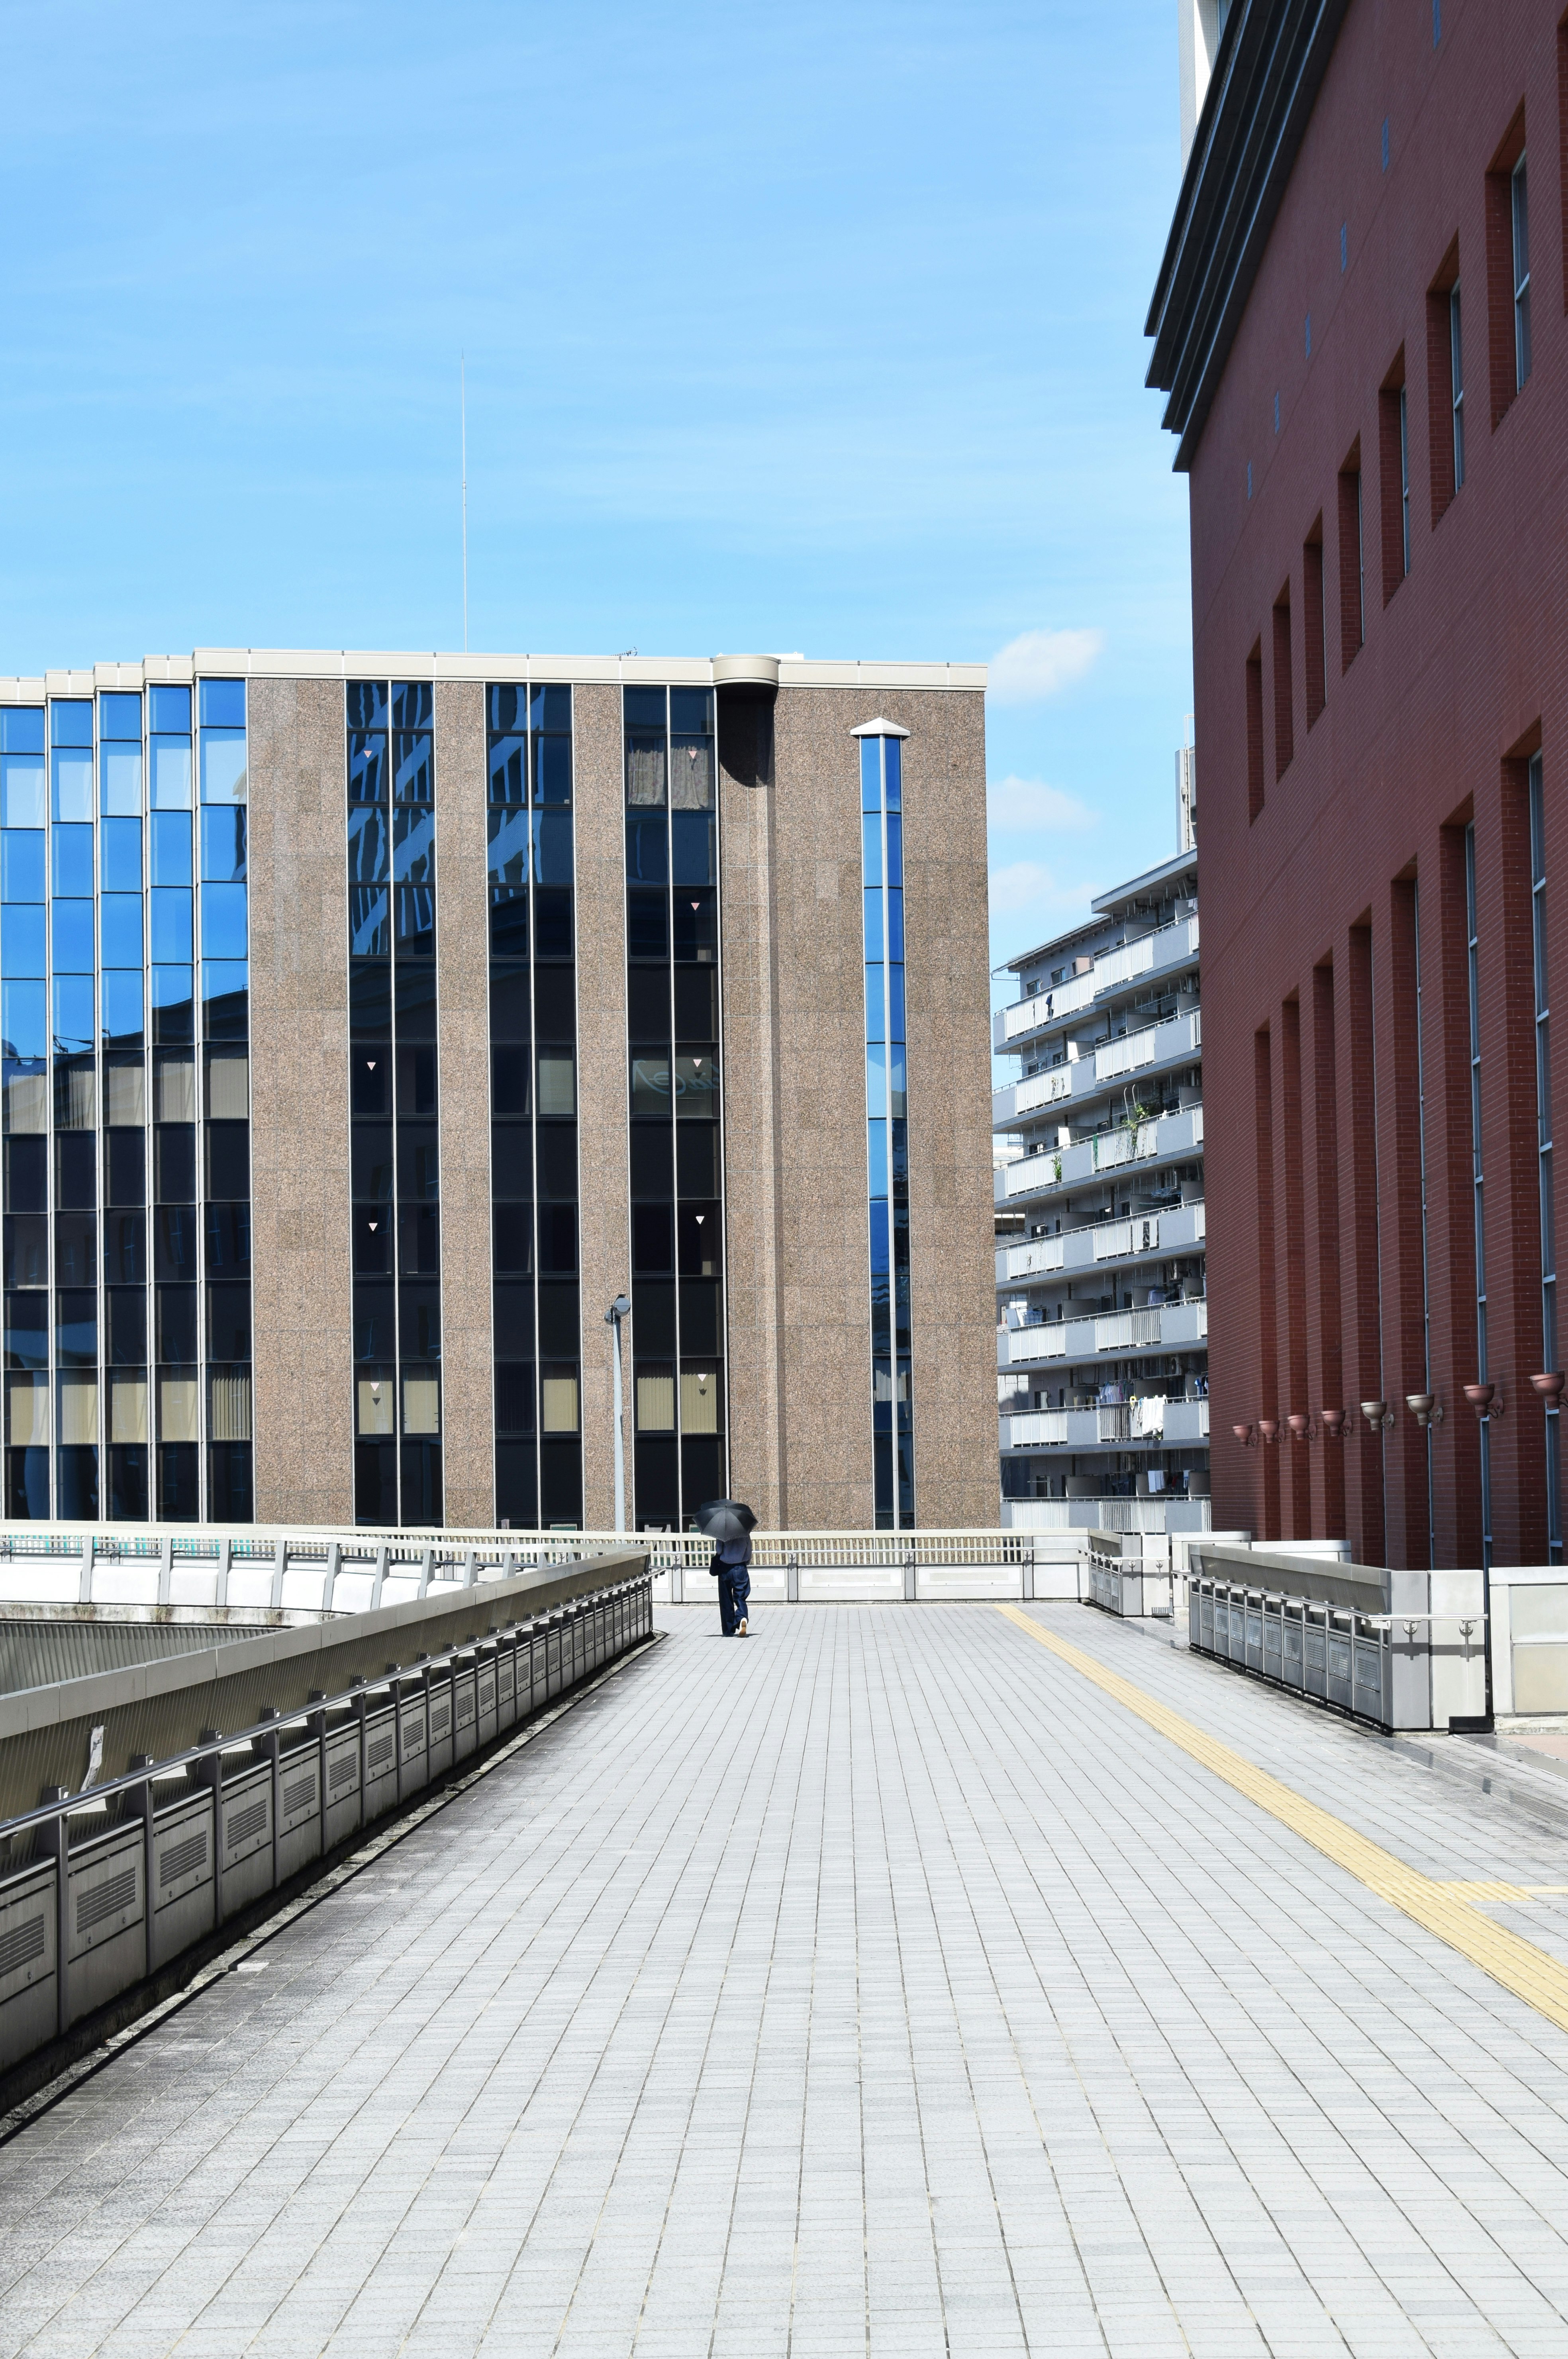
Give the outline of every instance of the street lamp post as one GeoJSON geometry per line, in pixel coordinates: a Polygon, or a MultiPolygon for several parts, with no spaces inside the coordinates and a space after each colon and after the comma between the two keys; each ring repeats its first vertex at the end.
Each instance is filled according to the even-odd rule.
{"type": "Polygon", "coordinates": [[[612,1328],[614,1380],[613,1462],[614,1475],[615,1529],[618,1535],[625,1531],[625,1491],[621,1321],[631,1312],[632,1305],[627,1295],[619,1294],[605,1314],[605,1321],[612,1328]]]}

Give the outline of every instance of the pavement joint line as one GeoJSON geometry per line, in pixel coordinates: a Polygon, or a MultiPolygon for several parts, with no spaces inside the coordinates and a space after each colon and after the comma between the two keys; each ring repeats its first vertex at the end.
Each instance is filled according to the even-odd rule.
{"type": "Polygon", "coordinates": [[[417,1805],[283,1907],[253,1931],[214,1959],[186,1985],[92,2049],[0,2118],[0,2147],[7,2144],[82,2083],[228,1974],[289,1926],[356,1877],[426,1822],[504,1764],[601,1685],[662,1642],[665,1634],[654,1629],[594,1676],[533,1719],[518,1734],[460,1778],[445,1784],[438,1794],[417,1805]]]}
{"type": "MultiPolygon", "coordinates": [[[[1563,2029],[1568,2032],[1568,1968],[1535,1945],[1484,1915],[1467,1896],[1478,1892],[1474,1883],[1460,1887],[1428,1877],[1119,1674],[1011,1604],[1001,1603],[995,1608],[1063,1661],[1219,1778],[1563,2029]]],[[[1504,1890],[1524,1896],[1524,1886],[1481,1886],[1500,1900],[1504,1890]]]]}

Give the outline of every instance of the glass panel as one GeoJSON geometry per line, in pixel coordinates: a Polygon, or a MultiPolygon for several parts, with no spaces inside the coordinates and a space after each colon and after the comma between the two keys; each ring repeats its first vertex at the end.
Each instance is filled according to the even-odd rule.
{"type": "Polygon", "coordinates": [[[493,738],[489,748],[489,799],[492,805],[520,807],[526,801],[526,739],[519,734],[493,738]]]}
{"type": "Polygon", "coordinates": [[[395,731],[429,730],[433,722],[433,684],[428,681],[395,682],[392,684],[391,722],[395,731]]]}
{"type": "Polygon", "coordinates": [[[541,1428],[545,1433],[576,1433],[579,1429],[579,1374],[575,1366],[546,1363],[541,1370],[541,1428]]]}
{"type": "Polygon", "coordinates": [[[189,687],[180,685],[154,685],[148,690],[150,732],[189,736],[192,725],[191,693],[189,687]]]}
{"type": "Polygon", "coordinates": [[[84,1053],[95,1047],[94,998],[92,976],[89,974],[57,976],[52,984],[54,1044],[57,1053],[84,1053]]]}
{"type": "Polygon", "coordinates": [[[537,1111],[541,1116],[576,1116],[575,1062],[572,1050],[562,1049],[540,1049],[537,1059],[538,1079],[536,1096],[537,1111]]]}
{"type": "Polygon", "coordinates": [[[536,811],[532,814],[533,880],[536,886],[569,886],[574,882],[572,819],[569,814],[536,811]]]}
{"type": "Polygon", "coordinates": [[[349,903],[350,950],[354,957],[390,957],[390,893],[386,886],[367,887],[355,886],[350,887],[349,903]]]}
{"type": "Polygon", "coordinates": [[[888,928],[888,954],[891,962],[901,962],[904,957],[903,927],[903,894],[899,888],[890,888],[886,895],[888,928]]]}
{"type": "Polygon", "coordinates": [[[890,812],[886,821],[887,862],[887,883],[892,886],[902,886],[903,882],[902,871],[902,818],[890,812]]]}
{"type": "Polygon", "coordinates": [[[156,810],[189,810],[192,803],[192,759],[190,741],[188,737],[154,737],[150,742],[151,806],[156,810]]]}
{"type": "Polygon", "coordinates": [[[888,1037],[895,1042],[905,1038],[904,970],[902,964],[890,964],[888,969],[889,1013],[888,1037]]]}
{"type": "Polygon", "coordinates": [[[105,970],[102,979],[102,1009],[104,1042],[125,1047],[142,1044],[145,1029],[144,978],[140,971],[105,970]]]}
{"type": "Polygon", "coordinates": [[[100,904],[100,933],[103,964],[107,967],[139,967],[143,962],[142,899],[139,893],[104,892],[100,904]]]}
{"type": "Polygon", "coordinates": [[[865,954],[868,962],[881,962],[885,955],[883,930],[883,894],[879,888],[863,893],[865,954]]]}
{"type": "Polygon", "coordinates": [[[429,805],[433,799],[433,736],[420,732],[396,734],[394,738],[395,799],[401,804],[429,805]]]}
{"type": "Polygon", "coordinates": [[[658,734],[627,733],[626,752],[627,803],[632,808],[662,808],[665,802],[665,742],[662,730],[658,734]]]}
{"type": "Polygon", "coordinates": [[[881,812],[881,740],[873,736],[860,739],[861,802],[863,813],[881,812]]]}
{"type": "Polygon", "coordinates": [[[435,880],[435,824],[433,811],[427,809],[398,809],[394,815],[393,875],[400,883],[433,884],[435,880]]]}
{"type": "Polygon", "coordinates": [[[93,890],[93,844],[91,826],[57,826],[50,834],[54,894],[90,899],[93,890]]]}
{"type": "Polygon", "coordinates": [[[881,815],[866,815],[862,821],[862,847],[863,884],[868,888],[879,888],[882,881],[882,825],[881,815]]]}
{"type": "Polygon", "coordinates": [[[671,871],[673,882],[678,886],[711,886],[717,879],[716,821],[712,818],[678,810],[672,818],[671,871]]]}
{"type": "Polygon", "coordinates": [[[42,829],[46,821],[45,765],[41,756],[8,755],[0,759],[0,823],[8,828],[42,829]]]}
{"type": "Polygon", "coordinates": [[[140,692],[105,691],[99,696],[99,734],[101,739],[131,740],[139,747],[142,734],[142,709],[140,692]]]}
{"type": "Polygon", "coordinates": [[[43,978],[48,972],[46,937],[45,910],[41,906],[8,906],[0,928],[0,974],[6,978],[43,978]]]}
{"type": "Polygon", "coordinates": [[[133,745],[105,743],[100,746],[101,808],[104,814],[140,814],[142,808],[142,755],[139,742],[133,745]]]}
{"type": "Polygon", "coordinates": [[[867,1047],[867,1086],[868,1115],[873,1119],[885,1116],[887,1110],[887,1060],[885,1045],[874,1042],[867,1047]]]}
{"type": "Polygon", "coordinates": [[[53,817],[59,821],[90,821],[93,815],[92,761],[90,748],[84,751],[56,749],[51,755],[53,817]]]}
{"type": "Polygon", "coordinates": [[[384,734],[356,734],[349,737],[349,799],[351,803],[385,802],[388,798],[387,744],[384,734]]]}
{"type": "Polygon", "coordinates": [[[546,736],[534,739],[535,784],[534,801],[540,805],[565,805],[570,802],[572,787],[570,739],[563,736],[546,736]]]}
{"type": "Polygon", "coordinates": [[[683,1369],[681,1376],[681,1430],[684,1434],[715,1433],[719,1430],[719,1408],[721,1379],[716,1367],[700,1369],[683,1369]]]}
{"type": "Polygon", "coordinates": [[[893,737],[883,739],[885,773],[885,799],[887,810],[891,813],[901,810],[902,741],[893,737]]]}
{"type": "Polygon", "coordinates": [[[635,1421],[638,1431],[674,1431],[676,1423],[676,1390],[674,1367],[670,1364],[651,1364],[637,1368],[635,1378],[635,1421]]]}
{"type": "Polygon", "coordinates": [[[390,851],[385,810],[378,804],[351,806],[348,815],[348,872],[351,883],[371,884],[387,881],[390,875],[390,851]]]}
{"type": "MultiPolygon", "coordinates": [[[[243,882],[247,874],[247,810],[243,807],[204,809],[201,815],[201,876],[204,881],[226,883],[243,882]]],[[[351,814],[351,841],[353,819],[372,814],[351,814]]]]}
{"type": "Polygon", "coordinates": [[[436,1436],[440,1432],[440,1384],[438,1373],[427,1370],[416,1375],[406,1375],[403,1381],[403,1430],[409,1435],[436,1436]]]}
{"type": "Polygon", "coordinates": [[[149,821],[151,881],[154,886],[189,886],[192,874],[192,841],[190,818],[183,812],[155,813],[149,821]]]}
{"type": "Polygon", "coordinates": [[[874,1199],[886,1199],[889,1193],[887,1125],[883,1119],[870,1121],[868,1127],[869,1195],[874,1199]]]}
{"type": "Polygon", "coordinates": [[[566,685],[543,685],[535,687],[531,692],[529,711],[530,726],[535,732],[545,731],[569,733],[571,726],[571,688],[566,685]]]}
{"type": "Polygon", "coordinates": [[[351,730],[385,729],[388,723],[388,690],[385,683],[377,681],[349,681],[346,687],[347,722],[351,730]]]}
{"type": "MultiPolygon", "coordinates": [[[[243,961],[247,953],[247,887],[242,884],[204,883],[200,888],[201,908],[201,944],[204,960],[243,961]]],[[[222,985],[224,989],[243,988],[243,984],[222,985]]]]}
{"type": "Polygon", "coordinates": [[[869,1040],[886,1039],[884,970],[881,964],[871,964],[864,968],[867,1008],[867,1033],[869,1040]]]}
{"type": "Polygon", "coordinates": [[[236,679],[208,679],[200,682],[200,719],[204,727],[209,724],[243,732],[246,721],[246,692],[244,680],[236,679]]]}
{"type": "Polygon", "coordinates": [[[676,810],[709,811],[714,808],[714,774],[712,740],[706,737],[674,737],[670,756],[670,806],[676,810]]]}
{"type": "Polygon", "coordinates": [[[246,741],[244,729],[203,728],[200,734],[201,802],[240,804],[247,797],[246,741]]]}
{"type": "Polygon", "coordinates": [[[488,815],[488,872],[492,884],[520,887],[526,884],[529,838],[529,819],[525,811],[494,807],[488,815]]]}
{"type": "Polygon", "coordinates": [[[42,754],[45,746],[43,707],[26,707],[0,706],[0,754],[42,754]]]}
{"type": "Polygon", "coordinates": [[[124,818],[105,819],[100,832],[101,881],[105,892],[139,893],[142,888],[142,831],[139,820],[124,818]]]}
{"type": "Polygon", "coordinates": [[[54,700],[50,705],[50,743],[53,747],[91,748],[92,744],[92,707],[90,700],[54,700]]]}

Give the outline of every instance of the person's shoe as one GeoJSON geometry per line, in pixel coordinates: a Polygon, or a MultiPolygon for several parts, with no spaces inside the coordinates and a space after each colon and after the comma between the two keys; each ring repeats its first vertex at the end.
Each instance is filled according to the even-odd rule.
{"type": "Polygon", "coordinates": [[[737,1635],[749,1635],[746,1617],[742,1617],[739,1623],[737,1635]]]}

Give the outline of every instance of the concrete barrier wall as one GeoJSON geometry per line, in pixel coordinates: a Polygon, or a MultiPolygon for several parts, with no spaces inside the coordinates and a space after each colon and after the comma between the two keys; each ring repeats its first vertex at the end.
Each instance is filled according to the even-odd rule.
{"type": "Polygon", "coordinates": [[[0,1757],[19,1742],[26,1759],[47,1736],[60,1747],[84,1741],[89,1725],[68,1690],[166,1677],[158,1694],[93,1705],[130,1725],[223,1726],[201,1715],[222,1710],[239,1735],[130,1765],[130,1774],[0,1823],[0,2071],[5,2071],[175,1958],[363,1828],[644,1638],[651,1630],[651,1584],[641,1551],[557,1578],[491,1585],[455,1608],[447,1599],[355,1619],[376,1626],[272,1633],[220,1649],[211,1669],[190,1657],[3,1700],[11,1710],[62,1696],[52,1729],[13,1729],[0,1757]],[[272,1647],[268,1659],[228,1669],[223,1658],[272,1647]],[[281,1702],[245,1711],[260,1682],[281,1702]]]}

